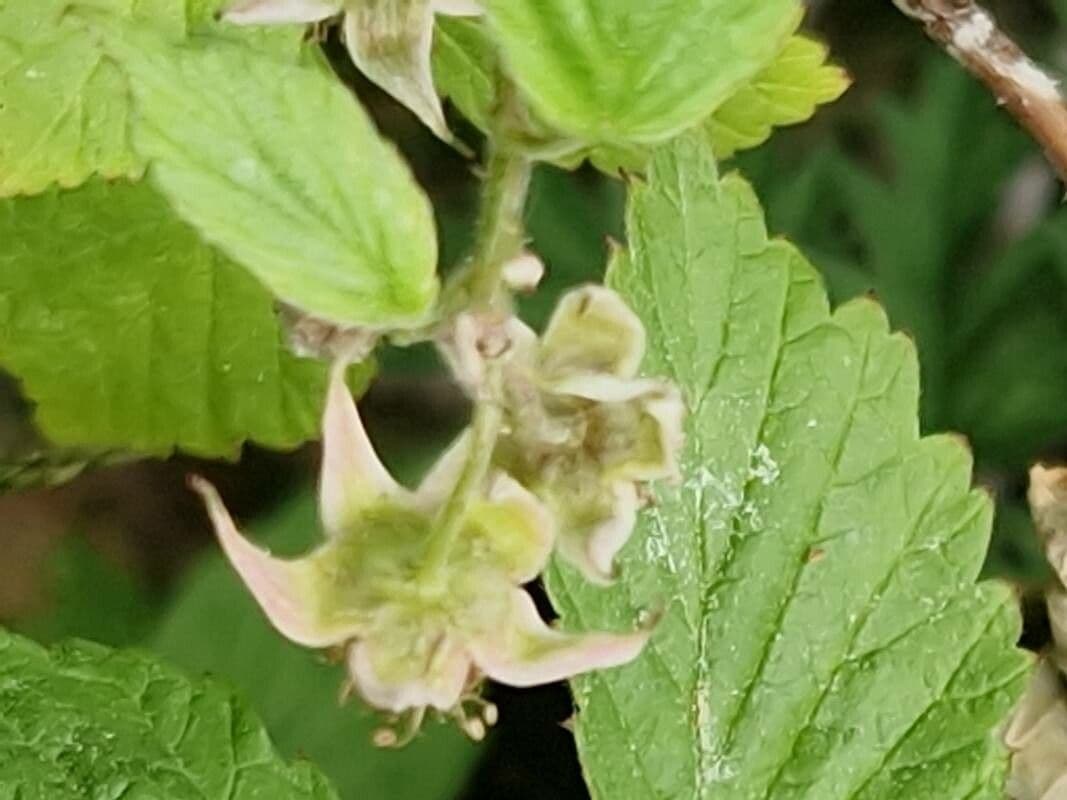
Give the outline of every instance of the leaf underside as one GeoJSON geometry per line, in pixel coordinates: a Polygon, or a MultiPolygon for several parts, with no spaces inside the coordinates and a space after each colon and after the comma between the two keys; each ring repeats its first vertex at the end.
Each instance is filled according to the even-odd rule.
{"type": "Polygon", "coordinates": [[[76,190],[0,202],[0,364],[22,380],[25,393],[36,405],[36,419],[45,434],[59,444],[164,455],[176,448],[203,456],[233,456],[246,438],[269,447],[288,448],[315,436],[325,385],[325,365],[293,356],[284,345],[269,293],[244,271],[199,239],[194,231],[178,219],[149,183],[108,185],[96,180],[76,190]]]}
{"type": "MultiPolygon", "coordinates": [[[[143,174],[145,162],[134,150],[129,134],[130,106],[128,85],[121,69],[69,14],[70,0],[3,0],[0,4],[0,197],[39,193],[52,185],[76,187],[95,174],[103,177],[137,179],[143,174]]],[[[152,27],[169,38],[180,39],[192,31],[223,28],[215,23],[212,15],[225,0],[92,0],[92,6],[152,27]]],[[[237,33],[235,28],[225,33],[253,42],[276,55],[295,60],[300,48],[301,33],[293,28],[282,31],[237,33]]]]}
{"type": "Polygon", "coordinates": [[[129,76],[136,103],[133,131],[137,150],[152,161],[152,178],[178,211],[208,239],[256,275],[277,297],[311,314],[337,323],[392,328],[423,323],[437,295],[437,242],[432,207],[394,146],[384,140],[348,89],[318,67],[285,63],[242,44],[205,36],[187,43],[170,43],[135,28],[108,20],[98,24],[111,52],[129,76]]]}
{"type": "Polygon", "coordinates": [[[773,58],[795,26],[799,8],[793,0],[623,0],[487,0],[488,19],[514,78],[541,117],[564,132],[584,138],[590,144],[650,143],[663,140],[698,123],[773,58]]]}
{"type": "Polygon", "coordinates": [[[623,558],[620,583],[608,591],[589,587],[564,565],[553,568],[549,585],[567,626],[622,629],[639,611],[665,604],[665,614],[646,653],[634,665],[575,681],[578,742],[589,782],[596,798],[663,798],[871,800],[999,797],[1005,759],[992,734],[1026,681],[1028,659],[1013,647],[1020,627],[1014,600],[1003,586],[975,583],[987,545],[993,509],[985,493],[970,489],[971,459],[963,443],[949,436],[918,438],[915,348],[904,336],[890,334],[882,309],[869,300],[853,302],[831,313],[818,275],[789,244],[768,239],[759,205],[747,184],[735,175],[719,179],[706,143],[687,139],[656,154],[647,183],[634,187],[628,215],[630,250],[619,253],[608,278],[642,316],[650,334],[646,371],[674,379],[684,390],[689,410],[683,483],[659,488],[623,558]]]}
{"type": "Polygon", "coordinates": [[[71,642],[50,650],[0,630],[0,797],[24,800],[84,800],[89,797],[181,800],[278,798],[282,800],[334,800],[337,796],[318,772],[307,763],[287,765],[277,755],[261,725],[231,692],[210,681],[194,681],[143,654],[113,651],[87,642],[71,642]]]}

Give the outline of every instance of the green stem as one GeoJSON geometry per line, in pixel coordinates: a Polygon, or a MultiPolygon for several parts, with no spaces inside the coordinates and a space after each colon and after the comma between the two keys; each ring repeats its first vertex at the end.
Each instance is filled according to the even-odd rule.
{"type": "Polygon", "coordinates": [[[489,156],[474,250],[470,261],[447,288],[444,304],[446,318],[461,310],[473,310],[493,308],[502,298],[501,286],[505,265],[522,252],[525,237],[524,214],[533,165],[526,156],[505,146],[494,147],[489,156]]]}
{"type": "Polygon", "coordinates": [[[499,370],[495,365],[489,364],[485,397],[477,402],[469,434],[469,447],[467,458],[457,483],[437,519],[433,538],[430,543],[421,571],[422,576],[440,575],[461,534],[471,506],[481,495],[481,490],[491,467],[493,454],[502,424],[503,412],[498,400],[500,379],[499,370]]]}

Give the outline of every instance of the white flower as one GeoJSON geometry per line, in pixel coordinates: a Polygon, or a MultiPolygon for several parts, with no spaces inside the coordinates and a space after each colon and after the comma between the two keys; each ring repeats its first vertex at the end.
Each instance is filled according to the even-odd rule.
{"type": "Polygon", "coordinates": [[[507,432],[500,440],[495,458],[500,466],[547,502],[559,522],[558,548],[561,554],[595,583],[606,584],[614,578],[614,558],[629,538],[636,522],[642,485],[651,481],[678,477],[677,458],[683,443],[683,403],[677,388],[664,381],[636,377],[645,352],[645,332],[640,320],[617,293],[600,286],[586,286],[565,294],[541,338],[517,319],[499,320],[490,315],[460,315],[441,349],[454,374],[475,397],[485,376],[484,351],[506,351],[503,403],[507,412],[507,432]],[[491,343],[503,335],[507,347],[491,343]]]}
{"type": "MultiPolygon", "coordinates": [[[[427,707],[452,714],[475,739],[484,733],[484,722],[468,717],[464,705],[478,705],[475,693],[484,676],[518,687],[557,681],[582,672],[624,664],[638,655],[649,636],[647,629],[627,634],[567,634],[550,629],[540,618],[532,600],[521,587],[542,572],[554,544],[554,518],[530,492],[499,471],[458,499],[462,513],[450,516],[470,453],[470,435],[461,436],[413,493],[397,484],[375,456],[339,367],[333,372],[324,422],[324,451],[320,490],[321,516],[328,540],[311,554],[296,560],[278,560],[241,536],[212,486],[198,478],[192,484],[204,498],[224,552],[274,626],[290,640],[311,648],[343,648],[351,684],[373,707],[420,720],[427,707]],[[434,558],[442,527],[458,519],[455,536],[444,558],[434,558]]],[[[396,743],[387,735],[382,744],[396,743]]]]}
{"type": "Polygon", "coordinates": [[[223,19],[238,24],[313,23],[344,13],[344,35],[347,48],[354,63],[371,80],[408,108],[441,139],[452,142],[439,98],[433,84],[431,57],[435,14],[458,16],[477,16],[483,12],[477,0],[237,0],[223,12],[223,19]]]}

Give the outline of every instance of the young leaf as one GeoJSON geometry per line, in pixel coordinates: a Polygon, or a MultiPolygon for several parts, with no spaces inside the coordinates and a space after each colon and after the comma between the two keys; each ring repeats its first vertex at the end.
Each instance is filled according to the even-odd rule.
{"type": "Polygon", "coordinates": [[[717,109],[707,123],[707,129],[716,157],[726,158],[738,151],[758,146],[770,137],[774,128],[803,122],[811,118],[819,105],[837,100],[849,86],[849,78],[843,69],[826,63],[827,53],[825,46],[803,35],[796,35],[789,39],[775,59],[717,109]]]}
{"type": "Polygon", "coordinates": [[[338,797],[320,774],[307,763],[288,765],[280,759],[259,722],[231,692],[210,681],[192,681],[178,671],[142,654],[112,650],[78,640],[47,650],[30,641],[0,630],[0,706],[5,710],[0,725],[0,796],[7,798],[47,798],[51,800],[83,800],[88,797],[163,797],[174,800],[277,798],[281,800],[329,800],[338,797]]]}
{"type": "MultiPolygon", "coordinates": [[[[129,105],[127,84],[118,65],[106,57],[96,41],[68,15],[69,0],[5,0],[0,3],[0,197],[38,193],[54,183],[69,187],[79,185],[91,176],[139,178],[145,163],[133,150],[128,133],[129,105]]],[[[189,30],[213,26],[212,15],[224,0],[150,0],[133,4],[125,0],[94,0],[95,6],[155,28],[168,37],[182,39],[189,30]]],[[[300,31],[243,34],[245,41],[255,41],[274,53],[294,58],[300,46],[300,31]]]]}
{"type": "Polygon", "coordinates": [[[635,186],[628,214],[630,249],[612,265],[610,279],[643,317],[649,333],[648,372],[668,376],[683,388],[690,411],[683,484],[660,488],[622,562],[622,579],[610,592],[589,587],[563,566],[552,572],[551,589],[566,624],[609,625],[629,618],[642,607],[666,612],[645,654],[635,665],[576,682],[578,742],[595,797],[616,799],[673,797],[853,800],[992,797],[1004,768],[1004,758],[991,733],[1020,691],[1029,662],[1013,647],[1020,623],[1012,596],[1000,586],[974,584],[987,545],[992,508],[985,494],[970,489],[970,457],[954,437],[918,438],[917,369],[913,345],[901,335],[890,335],[882,309],[865,299],[831,312],[816,273],[788,243],[769,240],[758,203],[747,185],[735,175],[719,180],[707,144],[687,139],[656,154],[647,185],[635,186]]]}
{"type": "Polygon", "coordinates": [[[153,163],[152,177],[182,215],[212,241],[261,279],[279,298],[317,316],[339,323],[396,328],[423,322],[436,296],[436,235],[431,206],[393,146],[384,141],[348,90],[318,69],[282,63],[235,42],[203,39],[182,46],[117,25],[107,27],[107,43],[130,77],[137,104],[133,129],[136,148],[153,163]]]}
{"type": "MultiPolygon", "coordinates": [[[[818,105],[835,101],[847,88],[850,80],[843,69],[826,63],[827,51],[823,45],[803,35],[793,35],[775,59],[749,80],[740,85],[703,123],[718,158],[729,157],[737,151],[758,146],[769,138],[774,128],[806,121],[814,114],[818,105]]],[[[435,81],[439,89],[470,120],[483,131],[489,130],[495,100],[495,77],[497,58],[493,43],[483,24],[473,19],[438,19],[434,50],[435,81]]],[[[618,174],[618,166],[640,171],[647,160],[649,148],[631,144],[627,147],[595,147],[571,156],[560,165],[570,168],[588,156],[594,165],[609,174],[618,174]]]]}
{"type": "Polygon", "coordinates": [[[544,119],[564,132],[598,145],[659,142],[700,122],[758,70],[771,61],[795,26],[800,6],[793,0],[662,0],[653,4],[645,0],[486,0],[489,19],[515,80],[544,119]]]}
{"type": "MultiPolygon", "coordinates": [[[[336,700],[341,668],[286,642],[269,624],[220,553],[212,556],[181,583],[175,604],[165,616],[152,642],[152,648],[187,668],[224,676],[243,688],[285,754],[306,754],[329,776],[344,797],[398,800],[438,800],[456,796],[480,751],[450,726],[431,726],[408,747],[398,751],[379,750],[371,744],[372,733],[382,723],[356,700],[342,708],[336,700]],[[218,646],[221,641],[235,646],[218,646]]],[[[299,553],[311,545],[317,528],[315,498],[304,494],[263,524],[261,541],[278,553],[299,553]]]]}
{"type": "Polygon", "coordinates": [[[25,393],[37,406],[36,421],[55,443],[163,455],[177,448],[204,456],[233,456],[246,438],[271,447],[290,447],[315,436],[325,387],[324,366],[295,357],[284,346],[269,294],[242,269],[202,242],[193,230],[175,218],[167,203],[147,184],[106,184],[96,181],[70,192],[50,192],[37,198],[0,201],[0,364],[22,380],[25,393]]]}

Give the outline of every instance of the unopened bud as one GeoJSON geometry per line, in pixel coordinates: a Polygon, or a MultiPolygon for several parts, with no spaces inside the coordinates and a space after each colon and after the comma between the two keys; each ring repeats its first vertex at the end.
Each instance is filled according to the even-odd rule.
{"type": "Polygon", "coordinates": [[[529,252],[525,252],[509,262],[504,267],[503,278],[506,285],[512,290],[518,292],[531,292],[535,290],[543,278],[545,270],[543,262],[535,255],[529,252]]]}

